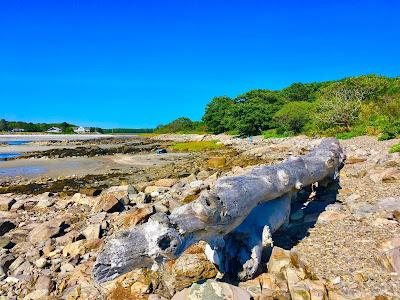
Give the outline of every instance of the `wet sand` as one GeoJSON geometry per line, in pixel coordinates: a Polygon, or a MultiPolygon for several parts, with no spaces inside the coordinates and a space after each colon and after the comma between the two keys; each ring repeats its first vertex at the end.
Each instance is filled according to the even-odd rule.
{"type": "Polygon", "coordinates": [[[45,158],[22,159],[0,162],[0,183],[7,181],[50,177],[55,179],[61,176],[79,176],[105,174],[115,172],[128,173],[136,170],[154,166],[161,167],[167,164],[189,158],[191,154],[185,153],[168,153],[159,155],[150,153],[152,154],[122,154],[92,157],[75,157],[51,159],[45,158]]]}

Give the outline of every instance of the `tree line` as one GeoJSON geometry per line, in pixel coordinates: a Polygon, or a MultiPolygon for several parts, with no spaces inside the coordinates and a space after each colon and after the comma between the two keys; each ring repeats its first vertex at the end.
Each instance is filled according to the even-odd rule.
{"type": "Polygon", "coordinates": [[[206,107],[202,122],[192,122],[186,118],[177,119],[171,123],[157,128],[156,132],[164,132],[169,130],[173,132],[190,131],[190,128],[201,128],[208,132],[216,134],[223,133],[229,133],[245,136],[263,134],[267,136],[285,136],[302,133],[309,135],[336,135],[340,137],[349,137],[366,134],[377,135],[382,139],[389,139],[400,135],[400,79],[374,75],[355,76],[335,81],[308,83],[296,83],[280,90],[255,89],[234,98],[223,96],[213,98],[206,107]]]}
{"type": "MultiPolygon", "coordinates": [[[[58,123],[38,123],[15,121],[8,121],[4,119],[0,119],[0,132],[6,132],[10,131],[14,129],[22,129],[26,132],[45,132],[51,128],[54,127],[60,128],[62,133],[67,134],[72,134],[77,126],[66,122],[58,123]]],[[[93,133],[97,132],[100,133],[152,133],[154,129],[146,129],[142,128],[136,129],[121,128],[109,129],[104,129],[97,127],[89,127],[90,132],[93,133]]]]}

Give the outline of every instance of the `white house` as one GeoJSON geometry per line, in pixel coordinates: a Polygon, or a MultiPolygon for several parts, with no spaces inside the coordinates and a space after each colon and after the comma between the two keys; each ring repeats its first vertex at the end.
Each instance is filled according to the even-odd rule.
{"type": "Polygon", "coordinates": [[[80,126],[81,127],[76,127],[72,130],[76,133],[79,134],[90,133],[90,130],[91,129],[87,128],[80,126]]]}
{"type": "Polygon", "coordinates": [[[45,132],[50,133],[61,133],[62,131],[60,128],[56,127],[52,127],[45,132]]]}
{"type": "Polygon", "coordinates": [[[12,132],[25,132],[25,130],[23,129],[17,128],[15,128],[10,131],[12,132]]]}

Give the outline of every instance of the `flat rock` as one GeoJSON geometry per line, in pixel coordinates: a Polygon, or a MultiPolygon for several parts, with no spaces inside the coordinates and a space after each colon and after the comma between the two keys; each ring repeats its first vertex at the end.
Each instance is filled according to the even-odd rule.
{"type": "Polygon", "coordinates": [[[176,179],[168,178],[163,178],[165,179],[160,179],[156,181],[155,181],[154,185],[156,186],[165,187],[172,187],[176,182],[177,184],[177,180],[176,179]]]}
{"type": "Polygon", "coordinates": [[[31,244],[35,244],[42,241],[46,241],[53,237],[54,237],[60,233],[61,229],[61,227],[64,223],[64,221],[60,219],[55,219],[37,225],[29,232],[28,236],[28,240],[31,244]]]}

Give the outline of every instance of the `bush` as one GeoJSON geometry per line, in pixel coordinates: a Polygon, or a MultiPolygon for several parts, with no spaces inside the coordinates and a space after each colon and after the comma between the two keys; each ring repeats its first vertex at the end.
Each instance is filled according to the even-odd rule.
{"type": "Polygon", "coordinates": [[[391,153],[400,152],[400,143],[397,144],[391,147],[392,148],[388,151],[391,153]]]}
{"type": "Polygon", "coordinates": [[[292,134],[288,133],[290,132],[278,133],[276,129],[271,129],[273,130],[264,131],[262,134],[265,139],[272,138],[283,138],[288,137],[292,134]]]}
{"type": "Polygon", "coordinates": [[[310,116],[313,106],[310,102],[298,101],[296,102],[290,102],[284,105],[279,111],[274,114],[274,120],[279,132],[283,132],[290,131],[296,133],[302,132],[303,128],[310,120],[310,116]]]}

